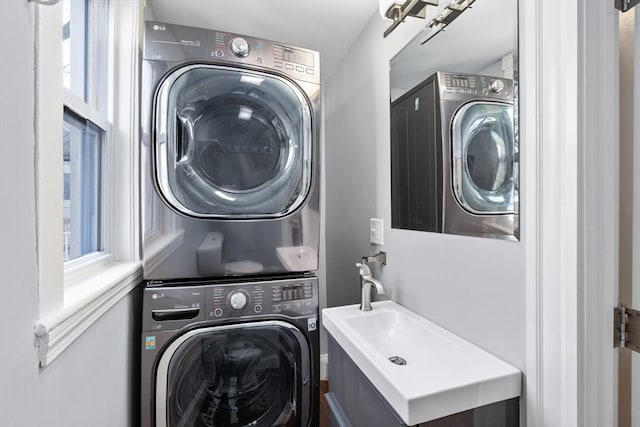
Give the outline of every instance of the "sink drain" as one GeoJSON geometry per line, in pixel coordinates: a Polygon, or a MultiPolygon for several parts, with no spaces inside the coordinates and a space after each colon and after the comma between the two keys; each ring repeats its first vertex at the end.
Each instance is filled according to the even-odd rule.
{"type": "Polygon", "coordinates": [[[402,365],[406,365],[406,360],[401,357],[397,356],[392,356],[388,358],[388,360],[397,365],[404,366],[402,365]]]}

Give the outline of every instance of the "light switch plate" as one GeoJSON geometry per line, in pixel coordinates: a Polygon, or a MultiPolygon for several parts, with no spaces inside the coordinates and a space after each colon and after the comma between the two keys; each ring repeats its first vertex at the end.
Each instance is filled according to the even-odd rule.
{"type": "Polygon", "coordinates": [[[384,223],[383,219],[375,218],[370,218],[370,243],[373,244],[384,245],[384,223]]]}

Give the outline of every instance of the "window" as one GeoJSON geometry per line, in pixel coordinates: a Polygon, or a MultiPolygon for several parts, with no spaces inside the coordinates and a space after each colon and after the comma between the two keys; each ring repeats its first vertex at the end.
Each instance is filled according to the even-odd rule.
{"type": "Polygon", "coordinates": [[[103,146],[106,132],[89,120],[80,117],[65,108],[64,112],[63,135],[63,177],[64,181],[63,204],[63,226],[64,260],[68,261],[103,249],[102,235],[103,223],[102,219],[101,186],[102,180],[103,146]]]}
{"type": "Polygon", "coordinates": [[[106,238],[109,234],[105,226],[108,222],[107,212],[103,208],[104,184],[103,176],[111,124],[105,110],[108,91],[107,79],[103,78],[104,70],[109,70],[108,49],[109,42],[108,19],[109,5],[107,0],[62,0],[62,81],[65,93],[65,105],[63,111],[63,176],[64,182],[63,205],[63,250],[65,263],[84,256],[105,251],[108,246],[106,238]]]}
{"type": "Polygon", "coordinates": [[[66,89],[72,91],[80,98],[85,99],[85,86],[87,23],[87,2],[82,0],[63,0],[63,35],[62,39],[63,47],[63,84],[66,89]]]}
{"type": "Polygon", "coordinates": [[[107,109],[109,72],[110,67],[109,54],[109,48],[113,40],[110,33],[111,26],[109,22],[111,0],[62,0],[62,72],[64,88],[91,107],[104,114],[107,109]]]}
{"type": "Polygon", "coordinates": [[[37,236],[40,318],[35,326],[41,367],[49,364],[86,329],[141,281],[141,264],[139,260],[138,139],[139,118],[137,104],[142,5],[140,1],[90,0],[62,0],[54,5],[36,5],[36,76],[37,190],[37,236]]]}

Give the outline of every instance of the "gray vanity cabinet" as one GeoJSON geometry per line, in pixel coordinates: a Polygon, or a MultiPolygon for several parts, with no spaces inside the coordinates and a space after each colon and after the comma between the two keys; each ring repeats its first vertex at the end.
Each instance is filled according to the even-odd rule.
{"type": "MultiPolygon", "coordinates": [[[[329,359],[329,392],[325,394],[330,412],[329,417],[331,427],[408,427],[334,339],[329,335],[328,355],[329,359]]],[[[484,406],[417,425],[412,427],[519,427],[519,399],[516,398],[484,406]]]]}

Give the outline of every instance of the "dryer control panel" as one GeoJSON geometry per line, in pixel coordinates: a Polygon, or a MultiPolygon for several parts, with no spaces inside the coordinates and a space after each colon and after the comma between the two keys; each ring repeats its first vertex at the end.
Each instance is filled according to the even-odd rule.
{"type": "Polygon", "coordinates": [[[455,73],[449,73],[437,72],[441,95],[444,98],[449,98],[457,95],[508,100],[512,98],[513,92],[513,81],[506,78],[478,75],[455,73]]]}
{"type": "Polygon", "coordinates": [[[319,53],[311,50],[287,45],[263,39],[233,33],[152,21],[147,21],[145,25],[145,37],[143,59],[148,60],[172,62],[191,60],[205,60],[209,62],[229,62],[276,70],[297,80],[301,80],[316,84],[320,84],[320,66],[319,53]]]}
{"type": "Polygon", "coordinates": [[[314,277],[293,279],[253,282],[229,283],[206,283],[190,285],[177,285],[149,286],[143,292],[143,331],[175,330],[199,322],[224,321],[268,316],[301,317],[318,315],[318,279],[314,277]]]}

